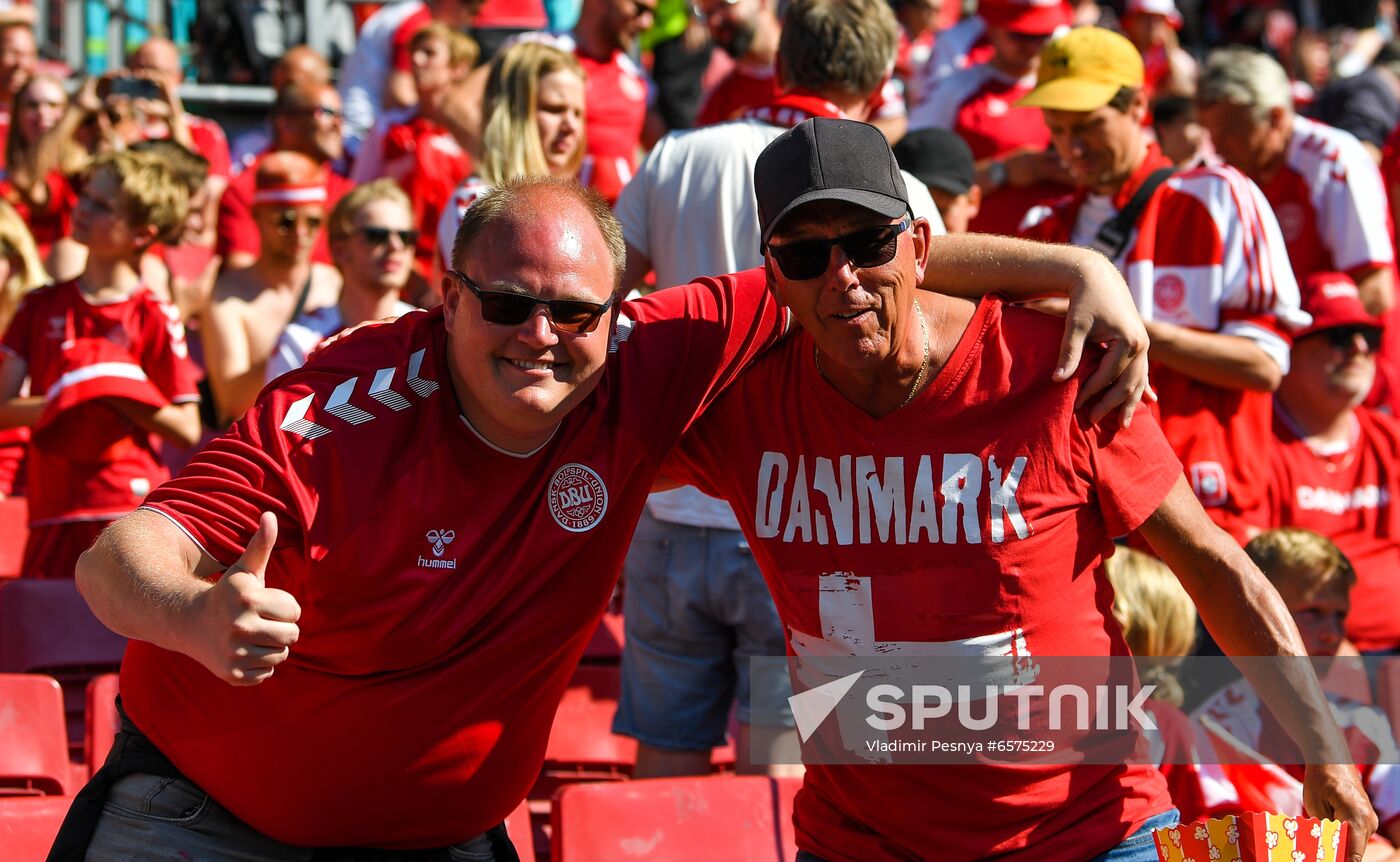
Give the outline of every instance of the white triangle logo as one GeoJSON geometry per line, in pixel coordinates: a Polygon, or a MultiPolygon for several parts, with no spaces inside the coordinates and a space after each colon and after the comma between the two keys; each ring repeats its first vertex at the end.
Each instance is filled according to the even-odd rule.
{"type": "Polygon", "coordinates": [[[788,700],[802,742],[807,742],[827,717],[863,675],[865,671],[859,671],[792,696],[788,700]]]}

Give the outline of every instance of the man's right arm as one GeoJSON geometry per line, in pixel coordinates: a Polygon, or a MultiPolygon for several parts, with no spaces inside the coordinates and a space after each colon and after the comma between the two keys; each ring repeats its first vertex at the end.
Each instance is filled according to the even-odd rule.
{"type": "Polygon", "coordinates": [[[275,516],[264,513],[242,557],[215,579],[221,566],[167,517],[144,507],[114,523],[79,560],[76,572],[77,587],[97,617],[116,633],[190,656],[231,685],[254,685],[271,676],[298,638],[299,605],[288,592],[265,587],[265,569],[278,533],[275,516]]]}

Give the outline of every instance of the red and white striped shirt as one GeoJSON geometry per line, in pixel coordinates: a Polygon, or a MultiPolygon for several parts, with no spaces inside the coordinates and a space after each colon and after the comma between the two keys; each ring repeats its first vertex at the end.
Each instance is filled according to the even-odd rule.
{"type": "MultiPolygon", "coordinates": [[[[1254,342],[1287,372],[1290,346],[1288,331],[1307,322],[1278,223],[1257,185],[1231,167],[1204,166],[1175,174],[1159,187],[1142,211],[1124,251],[1116,261],[1145,320],[1157,320],[1202,331],[1241,336],[1254,342]]],[[[1267,462],[1259,455],[1271,438],[1271,393],[1228,389],[1203,383],[1162,365],[1152,369],[1159,418],[1201,501],[1224,526],[1235,527],[1234,518],[1260,504],[1267,479],[1267,462]]],[[[1097,234],[1100,224],[1079,224],[1086,209],[1110,218],[1122,208],[1151,173],[1169,163],[1154,146],[1111,201],[1091,201],[1087,190],[1028,214],[1023,232],[1035,239],[1059,242],[1097,234]]]]}

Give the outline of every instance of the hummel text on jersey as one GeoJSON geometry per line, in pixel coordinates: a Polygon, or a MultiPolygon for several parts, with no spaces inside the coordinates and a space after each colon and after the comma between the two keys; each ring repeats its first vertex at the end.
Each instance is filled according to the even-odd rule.
{"type": "Polygon", "coordinates": [[[834,540],[838,545],[880,543],[982,543],[984,531],[992,543],[1002,543],[1011,535],[1022,540],[1032,532],[1020,509],[1017,493],[1028,458],[1018,455],[1005,467],[992,455],[985,459],[965,452],[944,454],[935,480],[935,456],[921,455],[916,465],[908,465],[902,456],[877,457],[844,455],[836,458],[796,456],[795,464],[787,454],[767,450],[762,457],[757,478],[756,532],[759,537],[826,544],[834,540]],[[906,481],[912,467],[912,488],[906,481]]]}
{"type": "Polygon", "coordinates": [[[1297,491],[1297,504],[1299,509],[1307,511],[1323,511],[1337,515],[1360,509],[1374,509],[1390,505],[1390,490],[1372,485],[1367,485],[1355,488],[1349,492],[1345,492],[1323,487],[1298,486],[1297,491]]]}

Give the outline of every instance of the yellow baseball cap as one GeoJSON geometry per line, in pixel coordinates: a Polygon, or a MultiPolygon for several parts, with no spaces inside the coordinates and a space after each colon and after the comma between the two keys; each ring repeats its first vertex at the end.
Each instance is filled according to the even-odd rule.
{"type": "Polygon", "coordinates": [[[1115,32],[1095,27],[1081,27],[1049,42],[1041,52],[1036,87],[1015,104],[1019,106],[1071,111],[1092,111],[1107,104],[1122,87],[1138,88],[1144,84],[1144,70],[1141,55],[1127,38],[1115,32]]]}

